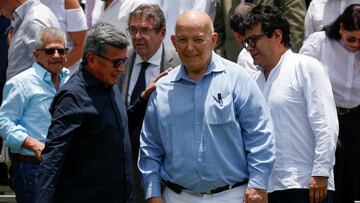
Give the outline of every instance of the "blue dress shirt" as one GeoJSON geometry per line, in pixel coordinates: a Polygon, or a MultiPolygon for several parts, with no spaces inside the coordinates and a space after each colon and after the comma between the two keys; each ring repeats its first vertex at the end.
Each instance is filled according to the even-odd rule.
{"type": "Polygon", "coordinates": [[[204,76],[197,82],[188,77],[183,66],[179,66],[173,70],[166,76],[158,81],[156,92],[151,95],[148,106],[141,135],[141,145],[139,159],[139,168],[143,175],[146,198],[160,196],[160,184],[161,178],[178,184],[194,192],[207,192],[213,189],[244,180],[249,178],[249,187],[266,189],[268,180],[274,161],[274,143],[272,133],[272,124],[270,116],[265,100],[253,79],[239,66],[213,53],[211,62],[204,76]]]}
{"type": "MultiPolygon", "coordinates": [[[[51,79],[51,73],[42,67],[37,63],[33,63],[32,67],[24,71],[7,81],[4,87],[3,96],[4,100],[0,109],[0,134],[5,141],[5,144],[10,148],[12,153],[19,153],[25,155],[35,155],[32,151],[22,148],[22,144],[27,136],[30,136],[44,143],[51,120],[49,108],[56,91],[53,83],[51,79]]],[[[63,68],[60,73],[60,87],[64,84],[69,77],[69,69],[63,68]]]]}

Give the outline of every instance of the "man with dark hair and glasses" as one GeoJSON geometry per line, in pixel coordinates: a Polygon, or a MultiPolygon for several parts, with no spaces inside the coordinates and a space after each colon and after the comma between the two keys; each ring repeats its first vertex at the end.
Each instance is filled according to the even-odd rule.
{"type": "Polygon", "coordinates": [[[335,159],[335,151],[338,132],[338,124],[334,99],[329,78],[321,63],[316,59],[306,56],[293,53],[290,48],[289,25],[286,19],[281,15],[279,10],[270,6],[259,6],[253,8],[245,22],[245,40],[241,43],[250,53],[254,61],[254,65],[258,66],[261,71],[253,75],[264,95],[269,106],[274,125],[275,149],[275,163],[269,181],[269,203],[281,203],[285,202],[300,203],[309,202],[313,203],[318,202],[327,203],[332,201],[334,187],[333,170],[335,159]]]}
{"type": "Polygon", "coordinates": [[[4,100],[0,109],[0,133],[5,143],[10,149],[12,153],[12,166],[13,170],[12,181],[13,188],[16,194],[16,200],[20,203],[33,203],[35,199],[35,188],[34,184],[35,176],[37,170],[41,159],[40,154],[44,147],[44,143],[51,120],[51,116],[48,110],[57,90],[65,83],[68,78],[69,70],[63,67],[66,60],[65,35],[59,28],[48,27],[42,29],[37,33],[35,43],[35,50],[32,52],[36,62],[28,69],[11,78],[5,85],[4,90],[4,100]]]}
{"type": "MultiPolygon", "coordinates": [[[[156,4],[141,4],[132,11],[129,16],[128,26],[127,30],[132,42],[133,48],[128,50],[129,62],[126,66],[125,71],[120,77],[119,84],[122,95],[125,102],[126,106],[132,105],[137,97],[154,78],[161,72],[171,67],[175,67],[180,64],[180,62],[174,48],[165,45],[163,41],[166,34],[166,22],[162,9],[156,4]]],[[[137,200],[141,202],[144,198],[142,188],[140,181],[140,173],[136,165],[138,157],[139,145],[139,137],[142,125],[140,124],[132,131],[130,131],[130,138],[132,145],[132,152],[135,174],[135,180],[137,191],[137,200]]]]}
{"type": "Polygon", "coordinates": [[[142,122],[145,112],[148,97],[155,88],[155,83],[158,78],[167,73],[160,74],[137,99],[132,107],[126,110],[116,83],[120,75],[124,71],[127,60],[126,54],[128,43],[125,35],[109,24],[101,23],[96,25],[88,32],[85,42],[82,66],[61,89],[55,97],[50,109],[52,120],[42,154],[42,161],[38,171],[36,189],[36,203],[63,202],[85,202],[89,203],[126,202],[133,202],[135,197],[130,141],[128,130],[142,122]]]}

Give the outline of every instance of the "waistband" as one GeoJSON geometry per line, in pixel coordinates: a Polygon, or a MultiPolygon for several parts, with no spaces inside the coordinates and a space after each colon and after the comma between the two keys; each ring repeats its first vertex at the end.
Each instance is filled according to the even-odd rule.
{"type": "Polygon", "coordinates": [[[208,195],[219,193],[224,191],[229,190],[233,188],[235,188],[248,183],[248,181],[246,178],[245,180],[238,182],[232,185],[227,185],[211,190],[207,192],[194,192],[190,191],[184,187],[175,183],[168,181],[163,181],[166,187],[167,187],[176,193],[179,194],[183,191],[185,190],[190,192],[194,194],[203,195],[207,194],[208,195]]]}
{"type": "Polygon", "coordinates": [[[18,160],[31,163],[36,164],[40,164],[40,160],[38,159],[34,156],[27,155],[17,154],[13,154],[15,159],[18,160]]]}
{"type": "Polygon", "coordinates": [[[342,116],[343,115],[349,114],[353,112],[356,112],[360,110],[360,105],[356,106],[358,107],[350,108],[348,108],[336,107],[338,115],[342,116]]]}

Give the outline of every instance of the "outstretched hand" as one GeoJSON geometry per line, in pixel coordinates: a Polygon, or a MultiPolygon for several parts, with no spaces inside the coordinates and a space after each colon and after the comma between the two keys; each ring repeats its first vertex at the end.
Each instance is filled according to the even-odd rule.
{"type": "Polygon", "coordinates": [[[148,99],[153,91],[155,91],[156,87],[156,82],[161,78],[169,73],[173,68],[171,67],[167,69],[156,76],[154,80],[152,80],[148,86],[146,88],[141,94],[141,98],[142,98],[146,100],[148,99]]]}

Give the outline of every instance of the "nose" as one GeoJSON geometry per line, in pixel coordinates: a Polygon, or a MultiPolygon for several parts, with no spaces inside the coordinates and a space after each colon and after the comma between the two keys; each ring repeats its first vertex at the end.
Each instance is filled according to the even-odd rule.
{"type": "Polygon", "coordinates": [[[121,64],[115,69],[120,72],[124,72],[125,70],[125,64],[121,64]]]}
{"type": "Polygon", "coordinates": [[[59,54],[57,49],[55,49],[55,51],[53,55],[53,57],[60,57],[60,54],[59,54]]]}

